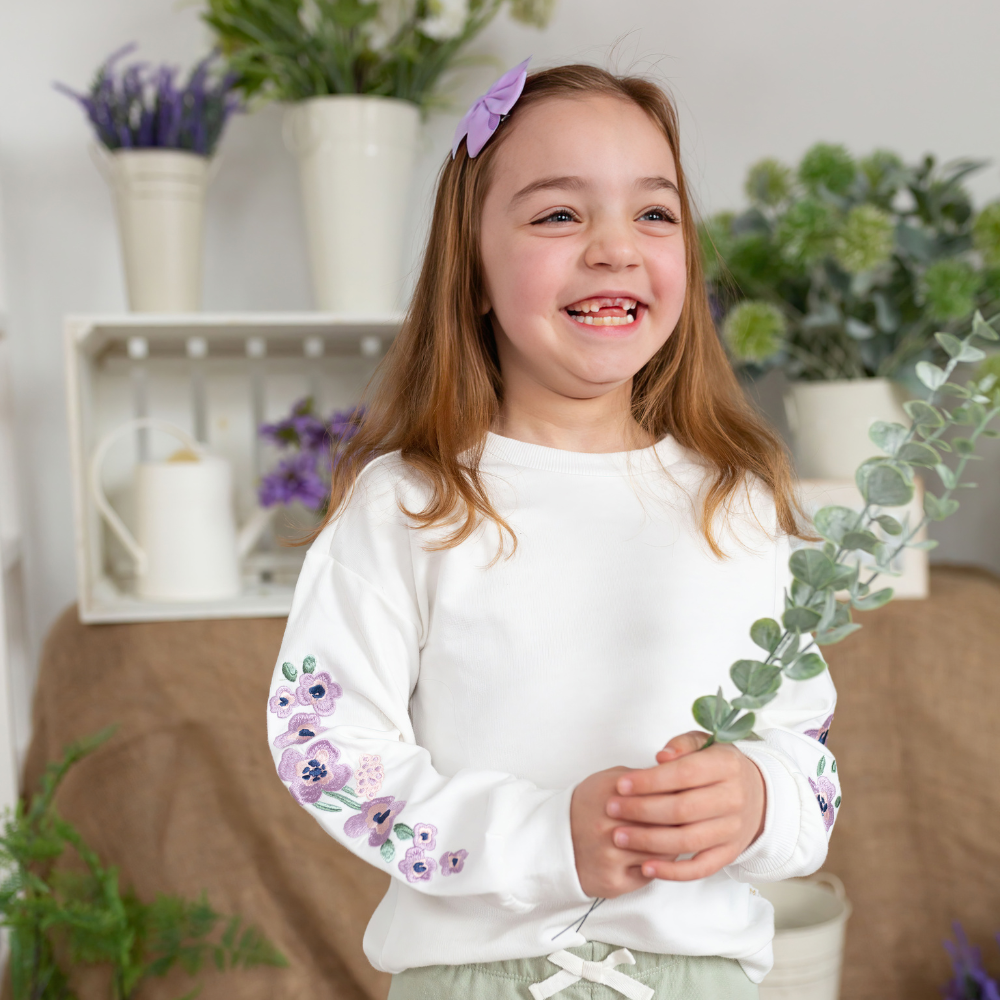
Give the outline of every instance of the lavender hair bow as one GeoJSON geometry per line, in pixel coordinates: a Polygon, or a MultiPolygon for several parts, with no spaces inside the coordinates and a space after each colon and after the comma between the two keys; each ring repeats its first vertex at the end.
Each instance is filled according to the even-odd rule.
{"type": "Polygon", "coordinates": [[[526,79],[530,57],[500,77],[484,95],[474,102],[460,122],[455,133],[452,156],[456,156],[462,138],[467,137],[467,155],[473,159],[481,150],[497,128],[503,116],[509,113],[521,95],[526,79]]]}

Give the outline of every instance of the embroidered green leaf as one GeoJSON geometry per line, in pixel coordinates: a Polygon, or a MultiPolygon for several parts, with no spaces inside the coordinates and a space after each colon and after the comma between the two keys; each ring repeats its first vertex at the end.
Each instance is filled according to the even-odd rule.
{"type": "Polygon", "coordinates": [[[383,859],[386,863],[390,863],[393,859],[395,855],[395,846],[391,839],[387,839],[381,846],[380,853],[383,859]]]}
{"type": "Polygon", "coordinates": [[[834,804],[835,808],[839,808],[841,804],[842,798],[839,794],[835,799],[834,804]]]}
{"type": "Polygon", "coordinates": [[[344,786],[341,790],[346,794],[354,797],[358,797],[354,789],[350,786],[344,786]]]}
{"type": "Polygon", "coordinates": [[[339,807],[320,802],[313,803],[314,808],[326,812],[340,812],[343,810],[339,807]]]}
{"type": "Polygon", "coordinates": [[[293,664],[287,661],[282,664],[282,672],[287,680],[290,682],[294,682],[297,677],[297,671],[293,664]]]}
{"type": "Polygon", "coordinates": [[[397,837],[401,840],[409,840],[413,838],[414,833],[412,828],[403,823],[396,823],[393,829],[397,837]]]}
{"type": "Polygon", "coordinates": [[[837,764],[836,760],[834,760],[831,765],[831,772],[833,773],[837,773],[837,764]]]}
{"type": "Polygon", "coordinates": [[[322,793],[339,801],[353,809],[359,811],[363,808],[362,805],[343,795],[337,792],[326,790],[322,793]]]}
{"type": "Polygon", "coordinates": [[[314,656],[310,655],[304,658],[302,666],[303,673],[313,673],[316,668],[316,660],[314,656]]]}
{"type": "Polygon", "coordinates": [[[826,762],[826,758],[824,755],[820,760],[817,766],[817,776],[821,776],[825,770],[826,762]]]}

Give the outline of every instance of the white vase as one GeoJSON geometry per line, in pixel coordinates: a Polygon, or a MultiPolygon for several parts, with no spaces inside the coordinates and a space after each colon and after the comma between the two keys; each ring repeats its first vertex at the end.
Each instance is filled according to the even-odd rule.
{"type": "Polygon", "coordinates": [[[201,303],[203,218],[206,189],[210,176],[210,161],[204,157],[187,151],[156,149],[122,149],[112,152],[94,146],[96,160],[114,192],[130,310],[138,312],[198,312],[201,303]]]}
{"type": "Polygon", "coordinates": [[[411,203],[412,175],[419,133],[419,109],[409,101],[365,95],[340,95],[307,99],[287,110],[285,125],[285,143],[299,161],[302,198],[316,306],[321,310],[361,316],[388,315],[400,307],[405,226],[411,203]]]}
{"type": "Polygon", "coordinates": [[[853,479],[857,468],[863,461],[880,453],[868,436],[869,427],[877,420],[908,424],[909,420],[902,407],[907,395],[900,386],[884,378],[857,379],[790,383],[785,398],[786,412],[793,435],[798,473],[804,479],[853,479]]]}

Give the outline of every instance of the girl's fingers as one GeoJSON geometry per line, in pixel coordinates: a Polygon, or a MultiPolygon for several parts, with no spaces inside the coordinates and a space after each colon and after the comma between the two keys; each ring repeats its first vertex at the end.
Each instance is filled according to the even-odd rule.
{"type": "Polygon", "coordinates": [[[655,795],[612,797],[607,803],[606,812],[609,817],[638,823],[676,826],[704,821],[736,813],[740,810],[739,787],[729,783],[720,783],[679,792],[655,795]]]}
{"type": "Polygon", "coordinates": [[[656,756],[656,760],[662,764],[682,756],[696,752],[703,747],[708,738],[708,734],[700,731],[693,731],[673,737],[656,756]]]}
{"type": "Polygon", "coordinates": [[[726,817],[680,827],[666,827],[650,826],[617,828],[612,835],[613,843],[622,850],[645,852],[652,855],[671,855],[694,854],[731,843],[739,832],[739,824],[735,817],[726,817]]]}
{"type": "Polygon", "coordinates": [[[651,859],[642,864],[642,873],[645,877],[676,881],[691,881],[707,877],[714,874],[733,861],[737,855],[733,855],[728,845],[721,845],[704,851],[689,859],[683,860],[651,859]]]}
{"type": "Polygon", "coordinates": [[[644,795],[679,791],[707,785],[734,778],[738,775],[740,751],[730,746],[715,744],[706,750],[688,754],[650,768],[631,771],[618,778],[615,787],[619,795],[644,795]]]}

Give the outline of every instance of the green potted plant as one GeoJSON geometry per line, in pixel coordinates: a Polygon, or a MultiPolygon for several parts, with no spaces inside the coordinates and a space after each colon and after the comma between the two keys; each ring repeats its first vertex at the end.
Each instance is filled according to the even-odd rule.
{"type": "Polygon", "coordinates": [[[917,361],[942,359],[943,352],[933,333],[960,330],[977,308],[991,312],[1000,297],[1000,201],[976,212],[963,181],[983,164],[967,160],[941,166],[930,156],[910,166],[892,152],[878,151],[856,161],[844,146],[821,143],[808,150],[795,170],[771,158],[751,166],[744,186],[751,205],[744,212],[716,214],[705,226],[706,267],[710,290],[724,338],[736,363],[751,375],[779,366],[790,379],[787,401],[801,475],[806,478],[849,479],[868,451],[868,428],[874,420],[901,421],[902,383],[910,381],[917,361]]]}
{"type": "Polygon", "coordinates": [[[286,101],[285,142],[298,160],[316,306],[323,310],[358,315],[389,315],[397,306],[402,280],[402,247],[421,113],[441,103],[436,88],[443,73],[461,63],[461,51],[505,6],[513,18],[540,27],[546,25],[555,0],[208,0],[204,18],[214,32],[243,93],[251,99],[286,101]]]}

